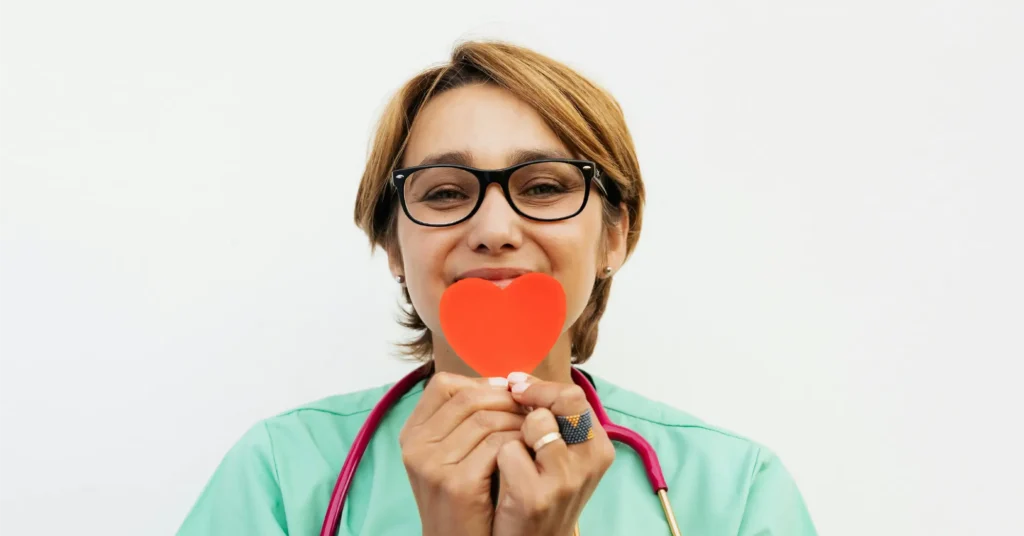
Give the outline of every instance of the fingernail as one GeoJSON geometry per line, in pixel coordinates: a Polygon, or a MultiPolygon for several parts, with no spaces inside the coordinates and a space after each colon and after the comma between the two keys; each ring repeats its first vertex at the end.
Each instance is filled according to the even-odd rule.
{"type": "Polygon", "coordinates": [[[511,383],[517,383],[526,382],[528,379],[528,375],[522,372],[513,372],[508,375],[507,381],[511,383]]]}
{"type": "Polygon", "coordinates": [[[518,383],[514,383],[512,387],[512,392],[518,394],[524,391],[530,386],[529,383],[523,382],[518,383]]]}
{"type": "Polygon", "coordinates": [[[501,388],[507,388],[509,383],[506,378],[496,377],[487,378],[489,385],[494,387],[501,388]]]}

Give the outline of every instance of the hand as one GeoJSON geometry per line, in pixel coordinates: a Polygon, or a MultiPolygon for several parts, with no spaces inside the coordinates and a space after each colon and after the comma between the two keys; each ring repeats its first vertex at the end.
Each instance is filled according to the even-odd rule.
{"type": "Polygon", "coordinates": [[[420,400],[401,431],[399,439],[405,465],[426,536],[490,536],[494,512],[491,494],[491,478],[497,467],[496,456],[502,445],[509,442],[522,443],[523,411],[510,394],[505,379],[472,378],[441,372],[430,379],[420,400]]]}
{"type": "Polygon", "coordinates": [[[526,382],[517,382],[514,374],[509,377],[512,388],[512,397],[522,406],[536,408],[527,415],[522,428],[523,440],[505,444],[498,453],[497,462],[500,474],[499,496],[494,516],[493,536],[541,535],[569,536],[586,504],[600,480],[614,460],[615,450],[605,431],[592,413],[594,437],[583,443],[568,445],[560,439],[541,447],[534,460],[527,449],[545,435],[559,430],[554,415],[577,415],[591,409],[582,389],[578,386],[542,381],[526,375],[526,382]]]}

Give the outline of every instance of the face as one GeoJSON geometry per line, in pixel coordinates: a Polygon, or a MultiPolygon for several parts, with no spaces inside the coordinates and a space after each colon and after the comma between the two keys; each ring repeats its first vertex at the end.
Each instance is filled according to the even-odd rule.
{"type": "MultiPolygon", "coordinates": [[[[558,222],[539,222],[519,216],[508,203],[499,185],[490,184],[479,209],[470,219],[449,227],[425,227],[412,222],[398,207],[397,235],[400,254],[390,256],[391,271],[396,275],[404,275],[415,310],[434,334],[435,353],[448,349],[440,330],[439,305],[442,294],[449,285],[464,277],[480,277],[493,280],[496,285],[507,286],[515,276],[527,272],[543,272],[556,278],[564,288],[567,299],[567,317],[562,339],[568,340],[567,330],[578,318],[588,302],[595,280],[607,265],[616,270],[625,258],[625,232],[629,223],[624,221],[610,228],[603,223],[603,199],[593,186],[585,210],[575,217],[558,222]]],[[[469,156],[468,166],[485,169],[499,169],[513,165],[516,152],[564,153],[565,157],[576,158],[532,107],[505,90],[492,85],[477,84],[447,91],[436,97],[423,108],[414,121],[401,167],[415,166],[434,156],[451,152],[463,152],[469,156]]]]}

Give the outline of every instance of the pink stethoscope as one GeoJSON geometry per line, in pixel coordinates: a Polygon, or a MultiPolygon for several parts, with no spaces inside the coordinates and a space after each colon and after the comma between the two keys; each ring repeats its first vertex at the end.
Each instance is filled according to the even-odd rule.
{"type": "MultiPolygon", "coordinates": [[[[373,435],[387,412],[407,393],[417,384],[432,373],[434,363],[427,363],[407,375],[392,386],[374,407],[358,433],[346,458],[333,490],[321,531],[321,536],[335,536],[348,492],[360,461],[373,435]]],[[[656,453],[651,445],[639,434],[611,421],[597,395],[595,388],[583,373],[573,366],[571,373],[574,383],[582,388],[594,413],[611,440],[620,442],[632,448],[642,459],[648,479],[662,506],[668,526],[672,536],[680,536],[680,532],[669,502],[667,492],[668,488],[656,453]]]]}

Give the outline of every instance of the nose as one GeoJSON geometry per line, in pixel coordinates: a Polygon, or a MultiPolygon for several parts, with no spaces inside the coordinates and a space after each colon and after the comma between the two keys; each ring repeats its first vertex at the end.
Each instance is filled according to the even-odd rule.
{"type": "Polygon", "coordinates": [[[506,199],[499,185],[491,184],[485,192],[483,201],[477,213],[469,220],[470,228],[467,238],[469,247],[476,251],[483,253],[496,254],[507,251],[513,251],[519,249],[522,244],[521,218],[512,208],[506,199]]]}

